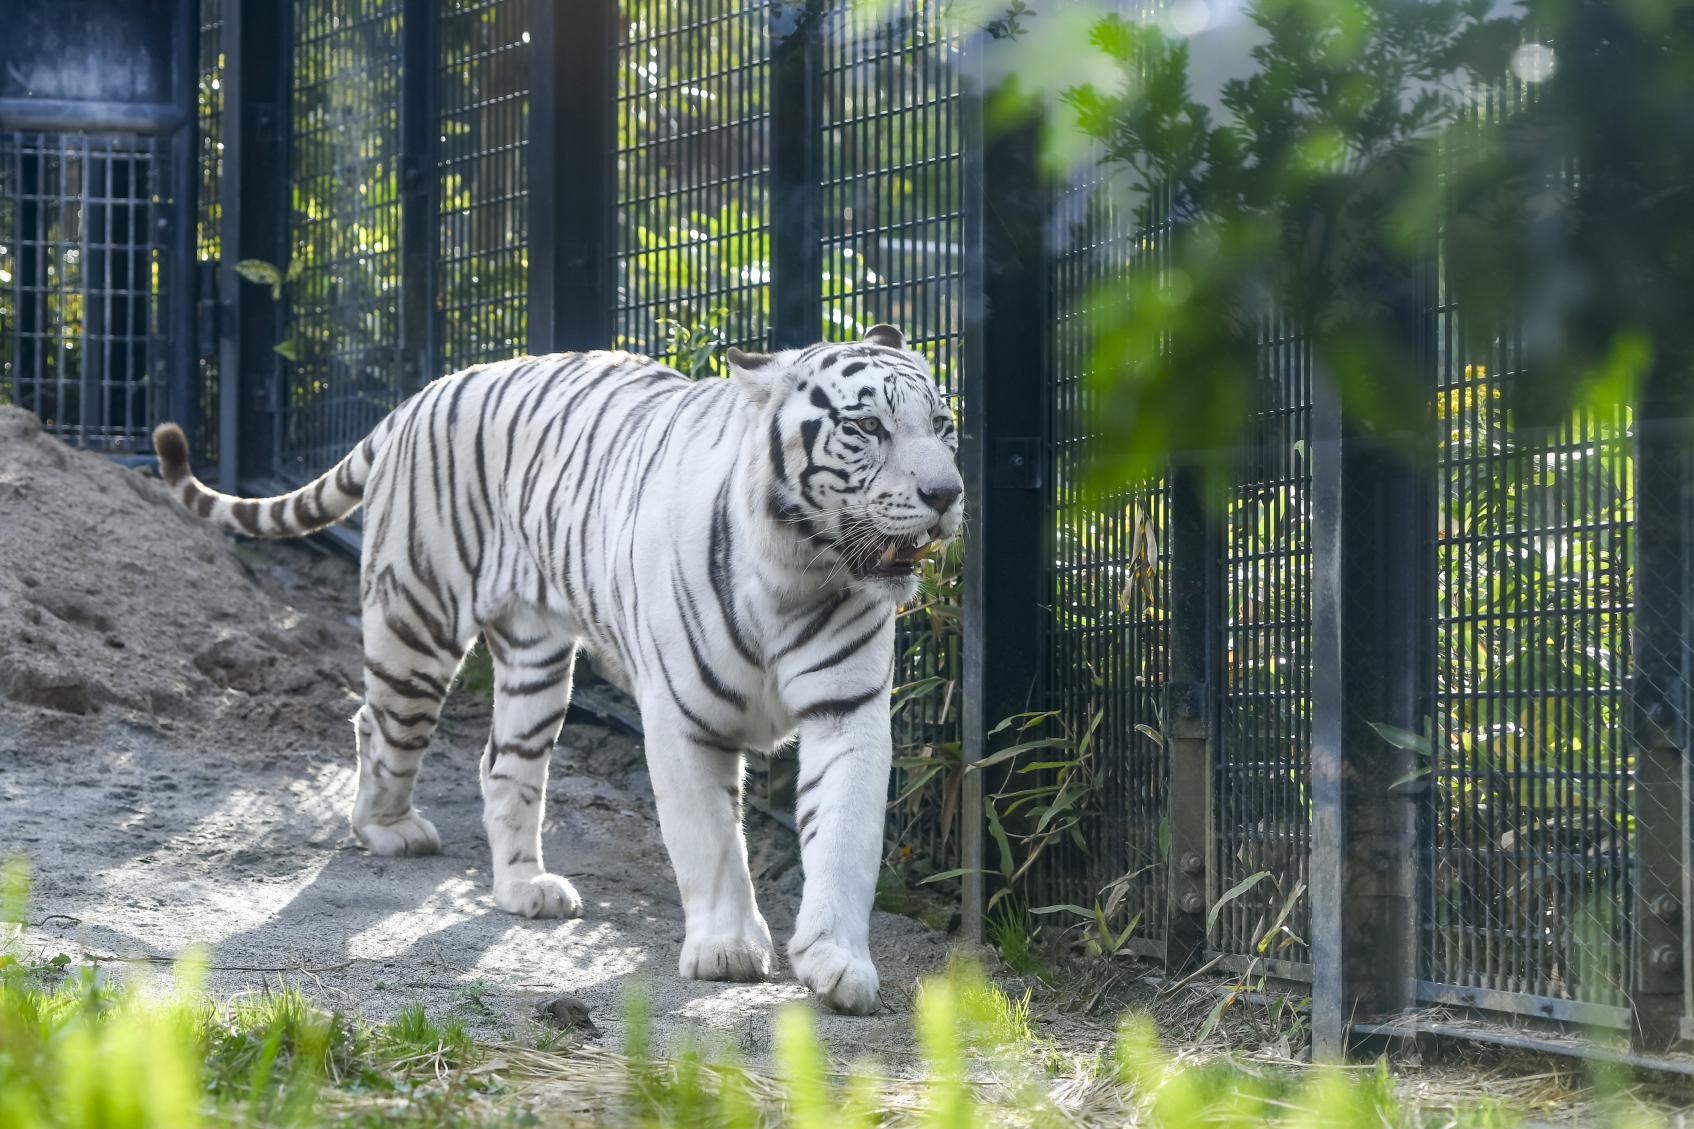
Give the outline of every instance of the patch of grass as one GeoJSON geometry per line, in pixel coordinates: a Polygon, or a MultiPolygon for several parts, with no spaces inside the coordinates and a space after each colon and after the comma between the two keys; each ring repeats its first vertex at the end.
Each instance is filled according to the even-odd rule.
{"type": "MultiPolygon", "coordinates": [[[[117,987],[92,970],[22,952],[14,897],[12,927],[0,934],[0,1125],[10,1129],[196,1129],[201,1126],[397,1126],[460,1129],[531,1124],[610,1124],[640,1127],[867,1129],[877,1126],[975,1127],[980,1125],[1129,1124],[1157,1129],[1333,1126],[1337,1129],[1508,1129],[1520,1119],[1500,1101],[1476,1101],[1425,1109],[1381,1064],[1355,1069],[1297,1068],[1219,1058],[1206,1060],[1161,1045],[1148,1017],[1126,1017],[1109,1052],[1053,1074],[1057,1053],[1035,1035],[1027,995],[1010,994],[964,960],[920,985],[913,1024],[924,1070],[917,1078],[893,1076],[865,1062],[844,1071],[832,1062],[816,1030],[814,1005],[790,1002],[776,1016],[772,1066],[761,1070],[693,1045],[659,1056],[646,999],[634,993],[626,1000],[623,1054],[577,1045],[561,1049],[476,1044],[457,1023],[440,1021],[414,1005],[378,1028],[316,1007],[304,994],[284,986],[213,1003],[200,991],[205,963],[192,956],[178,964],[175,995],[150,994],[140,982],[117,987]]],[[[1664,1123],[1620,1092],[1612,1105],[1589,1104],[1584,1124],[1621,1127],[1664,1123]]]]}
{"type": "Polygon", "coordinates": [[[1001,902],[987,916],[984,924],[988,942],[997,950],[1002,960],[1013,972],[1043,980],[1051,980],[1050,971],[1040,952],[1026,915],[1009,902],[1001,902]]]}

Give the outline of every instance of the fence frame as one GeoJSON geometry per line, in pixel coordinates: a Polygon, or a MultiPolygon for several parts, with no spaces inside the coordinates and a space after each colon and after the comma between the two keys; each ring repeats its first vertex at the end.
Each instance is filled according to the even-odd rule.
{"type": "Polygon", "coordinates": [[[610,347],[613,304],[610,300],[614,241],[611,234],[615,201],[612,173],[616,68],[613,33],[617,16],[616,0],[581,0],[569,5],[543,0],[531,6],[530,135],[528,145],[528,215],[529,249],[528,347],[532,354],[610,347]],[[596,162],[594,175],[583,175],[582,155],[592,154],[596,162]]]}
{"type": "Polygon", "coordinates": [[[224,173],[221,185],[221,259],[218,269],[219,489],[236,492],[243,480],[271,474],[280,420],[280,371],[274,347],[282,340],[284,309],[263,286],[244,284],[234,265],[253,258],[280,265],[288,260],[288,116],[291,58],[291,22],[283,6],[263,0],[229,0],[225,15],[225,67],[224,173]]]}
{"type": "MultiPolygon", "coordinates": [[[[1312,1023],[1316,1058],[1343,1059],[1355,1034],[1388,1032],[1382,1022],[1430,995],[1419,984],[1421,859],[1429,792],[1416,752],[1387,742],[1377,723],[1419,733],[1434,693],[1436,504],[1425,419],[1392,434],[1369,434],[1354,421],[1339,385],[1318,372],[1312,398],[1309,509],[1312,554],[1310,844],[1312,1023]]],[[[961,689],[964,764],[973,765],[1005,739],[988,736],[1000,720],[1043,705],[1047,612],[1031,594],[1049,590],[1054,518],[1043,489],[1055,429],[1047,393],[1056,363],[1046,343],[1055,300],[1048,226],[1054,194],[1042,170],[1036,113],[990,130],[982,117],[1000,39],[977,34],[963,64],[964,259],[961,466],[973,515],[966,528],[961,689]]],[[[44,128],[131,128],[173,137],[169,414],[219,429],[218,485],[229,491],[271,478],[284,411],[279,356],[287,309],[234,269],[245,258],[285,265],[289,258],[290,6],[261,0],[227,0],[218,312],[219,419],[195,421],[196,2],[180,0],[171,33],[178,57],[170,106],[0,104],[0,121],[44,128]]],[[[1656,370],[1644,384],[1636,420],[1635,601],[1628,725],[1635,752],[1635,848],[1629,1017],[1634,1047],[1654,1052],[1694,1037],[1690,774],[1690,572],[1694,567],[1694,396],[1676,375],[1656,370]]],[[[617,0],[582,0],[571,8],[544,0],[530,7],[528,346],[533,353],[607,347],[613,329],[617,0]]],[[[1162,688],[1168,773],[1164,967],[1173,974],[1194,968],[1207,950],[1210,879],[1218,873],[1214,768],[1222,751],[1219,704],[1226,669],[1218,638],[1228,616],[1220,508],[1198,463],[1180,457],[1169,465],[1169,679],[1162,688]]],[[[822,327],[825,0],[779,0],[769,5],[771,334],[778,349],[812,343],[822,327]]],[[[408,390],[440,371],[438,108],[439,0],[404,0],[401,35],[401,361],[408,390]]],[[[965,772],[961,816],[961,932],[980,941],[987,893],[983,773],[965,772]]],[[[1409,357],[1434,365],[1433,265],[1381,280],[1409,357]]],[[[1498,1008],[1510,993],[1455,988],[1456,1001],[1498,1008]]],[[[1550,1000],[1546,1015],[1578,1021],[1596,1008],[1550,1000]]]]}
{"type": "Polygon", "coordinates": [[[967,120],[964,126],[966,236],[965,240],[964,363],[959,461],[971,515],[965,527],[962,665],[962,758],[966,769],[961,818],[961,929],[967,940],[980,941],[985,933],[984,775],[970,767],[992,750],[988,732],[1002,720],[1035,707],[1045,661],[1044,611],[1030,593],[1043,591],[1052,538],[1042,486],[1050,425],[1045,382],[1035,376],[1049,372],[1046,327],[1052,305],[1046,224],[1052,197],[1041,170],[1039,129],[1033,115],[992,131],[982,122],[982,103],[993,95],[983,86],[989,60],[978,54],[967,70],[967,120]]]}

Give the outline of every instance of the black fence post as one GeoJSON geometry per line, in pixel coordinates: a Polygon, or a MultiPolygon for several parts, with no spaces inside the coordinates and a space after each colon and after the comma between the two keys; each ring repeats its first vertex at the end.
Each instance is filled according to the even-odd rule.
{"type": "Polygon", "coordinates": [[[231,0],[225,14],[226,65],[225,70],[224,163],[219,291],[223,312],[219,335],[220,412],[219,471],[221,488],[234,491],[241,477],[268,476],[273,467],[279,357],[273,350],[280,339],[283,311],[266,286],[243,282],[234,266],[242,260],[261,260],[284,268],[289,258],[287,161],[291,43],[287,7],[267,0],[231,0]]]}
{"type": "Polygon", "coordinates": [[[1216,531],[1214,500],[1205,492],[1203,471],[1175,462],[1170,472],[1168,542],[1169,594],[1169,677],[1163,707],[1167,759],[1167,897],[1163,961],[1167,972],[1175,972],[1195,962],[1206,942],[1208,872],[1212,869],[1213,765],[1215,726],[1215,651],[1220,605],[1217,566],[1222,543],[1216,531]]]}
{"type": "Polygon", "coordinates": [[[779,1],[771,6],[768,24],[771,38],[769,92],[771,115],[771,261],[772,345],[779,349],[799,347],[816,342],[822,332],[822,182],[823,12],[820,0],[779,1]]]}
{"type": "MultiPolygon", "coordinates": [[[[1417,819],[1428,787],[1420,752],[1389,741],[1378,725],[1422,735],[1431,698],[1434,512],[1429,476],[1433,438],[1425,420],[1408,423],[1400,434],[1372,434],[1349,415],[1332,374],[1318,372],[1313,381],[1310,507],[1312,566],[1311,931],[1313,1052],[1319,1062],[1344,1059],[1352,1022],[1402,1010],[1411,1003],[1417,956],[1417,819]]],[[[1387,296],[1401,312],[1400,341],[1408,378],[1425,373],[1432,362],[1426,272],[1416,269],[1397,281],[1405,290],[1387,296]]]]}
{"type": "Polygon", "coordinates": [[[1694,492],[1690,486],[1688,452],[1694,440],[1693,400],[1684,378],[1662,371],[1655,372],[1641,392],[1636,433],[1636,586],[1632,638],[1634,662],[1631,727],[1635,752],[1635,843],[1634,946],[1629,997],[1634,1042],[1644,1050],[1662,1050],[1684,1036],[1688,929],[1686,897],[1688,777],[1690,634],[1690,522],[1694,492]]]}
{"type": "Polygon", "coordinates": [[[199,0],[178,0],[173,15],[173,98],[184,120],[171,134],[170,173],[172,206],[168,222],[170,257],[166,275],[168,330],[168,378],[162,410],[163,418],[180,421],[197,444],[205,422],[199,418],[197,327],[198,271],[197,267],[198,161],[199,0]]]}
{"type": "MultiPolygon", "coordinates": [[[[1041,686],[1047,636],[1044,608],[1051,540],[1042,488],[1049,430],[1050,358],[1047,346],[1051,285],[1046,238],[1051,199],[1039,166],[1037,126],[1032,118],[989,130],[981,119],[985,89],[975,80],[967,88],[963,113],[965,248],[961,465],[971,517],[965,531],[962,672],[962,757],[968,766],[988,753],[986,732],[1005,718],[1031,709],[1041,686]]],[[[981,940],[984,897],[983,774],[972,771],[965,776],[961,821],[962,923],[966,939],[981,940]]],[[[979,58],[972,78],[985,73],[979,58]]]]}
{"type": "Polygon", "coordinates": [[[440,346],[436,312],[437,252],[439,238],[437,157],[439,66],[439,0],[406,0],[402,15],[400,121],[401,260],[400,343],[403,390],[417,390],[441,373],[440,346]]]}
{"type": "Polygon", "coordinates": [[[531,5],[530,135],[528,141],[529,283],[528,316],[529,349],[533,353],[610,348],[612,344],[612,196],[617,54],[614,36],[618,9],[616,0],[578,0],[574,3],[545,2],[531,5]]]}

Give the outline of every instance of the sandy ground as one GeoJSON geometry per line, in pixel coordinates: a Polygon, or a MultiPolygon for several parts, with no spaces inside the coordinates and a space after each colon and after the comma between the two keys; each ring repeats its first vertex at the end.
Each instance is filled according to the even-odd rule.
{"type": "MultiPolygon", "coordinates": [[[[585,899],[580,920],[530,923],[493,907],[475,766],[489,723],[486,703],[457,690],[419,781],[419,804],[443,833],[444,854],[428,859],[376,859],[354,845],[346,824],[355,782],[351,725],[359,667],[354,565],[296,545],[237,544],[184,516],[156,481],[43,436],[31,415],[0,406],[0,856],[23,855],[35,874],[25,941],[41,952],[104,960],[167,959],[198,943],[212,949],[211,987],[221,994],[288,980],[329,1005],[383,1020],[415,1001],[485,1037],[522,1036],[538,1003],[562,992],[578,996],[614,1046],[623,996],[634,987],[647,993],[661,1048],[692,1038],[761,1054],[777,1003],[809,997],[783,964],[774,982],[752,986],[682,982],[675,973],[684,925],[637,741],[589,723],[568,723],[555,757],[543,843],[550,867],[569,875],[585,899]]],[[[878,913],[872,931],[886,1008],[867,1020],[820,1015],[820,1032],[843,1057],[872,1052],[893,1063],[908,1056],[914,980],[945,965],[950,939],[908,918],[878,913]]],[[[790,833],[753,811],[748,816],[762,907],[780,948],[792,927],[801,885],[790,833]]]]}
{"type": "MultiPolygon", "coordinates": [[[[673,1045],[690,1033],[708,1043],[725,1040],[750,1055],[766,1048],[774,1004],[809,997],[784,967],[772,984],[730,985],[681,981],[675,973],[684,924],[634,743],[590,725],[569,725],[555,758],[544,844],[549,864],[571,876],[586,904],[580,920],[532,923],[500,912],[492,904],[474,769],[480,736],[450,722],[419,781],[420,805],[442,832],[444,851],[432,859],[379,859],[354,846],[345,824],[355,782],[350,748],[314,748],[258,759],[216,744],[183,745],[133,725],[116,724],[94,737],[63,741],[51,723],[26,726],[0,722],[0,843],[29,857],[35,872],[27,940],[76,957],[169,957],[196,943],[212,948],[212,988],[223,993],[287,979],[332,1006],[381,1019],[416,1001],[486,1037],[522,1035],[535,1005],[561,991],[576,995],[613,1040],[624,992],[637,987],[648,994],[661,1042],[673,1045]]],[[[910,1039],[910,989],[916,977],[945,965],[949,939],[910,919],[879,913],[873,925],[874,953],[883,977],[884,1012],[867,1020],[821,1015],[820,1030],[836,1051],[902,1057],[910,1039]]],[[[761,883],[761,904],[776,936],[786,938],[798,906],[798,877],[761,883]]]]}

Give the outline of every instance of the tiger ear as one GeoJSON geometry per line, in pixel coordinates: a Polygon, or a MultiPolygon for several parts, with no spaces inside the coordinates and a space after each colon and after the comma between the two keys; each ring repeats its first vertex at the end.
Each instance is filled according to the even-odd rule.
{"type": "Polygon", "coordinates": [[[867,330],[863,338],[865,343],[897,349],[905,349],[905,339],[900,330],[892,325],[879,323],[867,330]]]}
{"type": "Polygon", "coordinates": [[[770,353],[749,353],[731,345],[726,351],[725,356],[731,370],[731,376],[755,403],[763,403],[779,390],[787,385],[789,373],[781,355],[770,353]]]}

